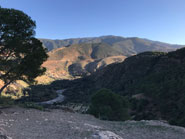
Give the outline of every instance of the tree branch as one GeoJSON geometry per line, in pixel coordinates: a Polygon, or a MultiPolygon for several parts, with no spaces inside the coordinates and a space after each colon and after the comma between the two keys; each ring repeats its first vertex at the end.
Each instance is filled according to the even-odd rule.
{"type": "Polygon", "coordinates": [[[1,95],[3,91],[7,86],[13,82],[14,81],[10,81],[7,83],[2,87],[1,87],[0,91],[0,95],[1,95]]]}

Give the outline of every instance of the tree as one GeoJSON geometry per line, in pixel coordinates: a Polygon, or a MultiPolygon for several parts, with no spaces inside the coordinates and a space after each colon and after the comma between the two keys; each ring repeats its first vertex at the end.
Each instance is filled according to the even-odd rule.
{"type": "Polygon", "coordinates": [[[27,15],[21,11],[13,9],[9,9],[3,8],[0,7],[0,78],[4,83],[4,84],[0,89],[0,95],[4,89],[10,84],[16,81],[17,80],[22,80],[28,83],[32,83],[36,81],[34,79],[38,76],[42,75],[45,71],[46,69],[43,67],[41,67],[42,64],[47,58],[48,57],[46,49],[42,47],[42,44],[38,39],[34,38],[35,32],[34,30],[36,26],[35,22],[27,15]]]}
{"type": "Polygon", "coordinates": [[[88,112],[98,118],[105,120],[113,120],[117,121],[122,120],[127,120],[129,119],[128,108],[128,101],[123,97],[114,93],[111,91],[107,89],[101,89],[92,96],[90,108],[89,108],[88,112]]]}

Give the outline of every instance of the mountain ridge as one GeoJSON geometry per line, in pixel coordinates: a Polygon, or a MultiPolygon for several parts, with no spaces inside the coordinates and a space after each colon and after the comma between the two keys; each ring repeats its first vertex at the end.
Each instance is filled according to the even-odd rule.
{"type": "Polygon", "coordinates": [[[110,37],[118,37],[127,39],[132,38],[137,38],[142,39],[147,41],[151,41],[161,43],[173,45],[177,45],[184,46],[185,44],[171,43],[160,41],[155,40],[146,38],[138,37],[127,37],[116,35],[102,35],[100,36],[99,36],[95,37],[97,36],[91,37],[75,37],[62,39],[61,37],[61,39],[57,39],[43,38],[37,38],[42,41],[42,40],[46,40],[61,41],[68,40],[83,39],[91,39],[95,38],[110,37]]]}
{"type": "Polygon", "coordinates": [[[49,51],[48,53],[50,57],[43,65],[48,69],[47,75],[56,78],[73,78],[76,76],[83,76],[87,74],[90,74],[100,68],[106,67],[108,65],[113,63],[122,62],[125,58],[142,52],[149,51],[158,51],[167,52],[172,51],[184,46],[178,45],[173,45],[156,41],[153,41],[145,39],[141,39],[137,37],[127,38],[116,36],[109,35],[109,36],[94,37],[84,38],[69,39],[61,40],[41,40],[43,44],[49,51]],[[114,57],[117,56],[117,58],[114,57]]]}
{"type": "Polygon", "coordinates": [[[106,35],[108,36],[92,37],[79,38],[63,39],[64,40],[57,39],[51,40],[53,39],[40,39],[44,46],[50,51],[54,48],[59,48],[65,46],[67,46],[73,44],[88,43],[86,42],[91,43],[93,43],[91,42],[96,43],[101,42],[103,39],[103,42],[107,43],[106,39],[116,39],[117,41],[130,40],[135,39],[139,39],[144,40],[148,42],[152,42],[158,44],[167,46],[171,45],[169,46],[177,46],[174,48],[179,48],[185,46],[185,45],[172,44],[160,42],[161,41],[153,41],[148,39],[135,37],[125,37],[110,35],[106,35]]]}

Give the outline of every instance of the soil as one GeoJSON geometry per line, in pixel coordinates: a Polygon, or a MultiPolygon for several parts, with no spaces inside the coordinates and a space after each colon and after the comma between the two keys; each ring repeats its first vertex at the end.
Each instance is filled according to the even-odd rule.
{"type": "MultiPolygon", "coordinates": [[[[9,139],[157,139],[185,139],[185,128],[174,126],[169,125],[166,123],[159,121],[137,121],[139,122],[134,121],[118,122],[102,121],[93,117],[93,116],[82,114],[77,113],[73,113],[59,109],[54,109],[47,111],[42,111],[34,109],[27,109],[16,107],[11,108],[1,109],[0,120],[0,130],[4,135],[9,136],[9,139]]],[[[2,137],[0,135],[0,139],[6,139],[2,137]]]]}

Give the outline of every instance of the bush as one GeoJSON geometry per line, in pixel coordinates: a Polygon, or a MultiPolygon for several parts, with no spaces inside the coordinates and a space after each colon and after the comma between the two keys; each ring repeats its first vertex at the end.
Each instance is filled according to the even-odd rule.
{"type": "Polygon", "coordinates": [[[27,102],[23,103],[20,103],[19,106],[24,108],[28,108],[37,109],[43,111],[44,109],[44,107],[40,105],[38,105],[32,102],[27,102]]]}
{"type": "Polygon", "coordinates": [[[55,91],[50,87],[48,86],[50,85],[31,85],[33,86],[29,86],[29,88],[27,88],[23,89],[23,92],[25,96],[20,99],[19,101],[28,102],[38,102],[47,101],[53,99],[57,97],[57,95],[56,91],[55,91]]]}
{"type": "Polygon", "coordinates": [[[9,107],[15,104],[14,100],[9,97],[6,97],[0,96],[0,107],[9,107]]]}
{"type": "Polygon", "coordinates": [[[127,120],[129,119],[128,108],[128,103],[125,98],[119,95],[118,95],[107,89],[101,89],[92,96],[90,108],[89,107],[88,113],[92,114],[93,115],[98,118],[105,120],[111,120],[118,121],[127,120]]]}

